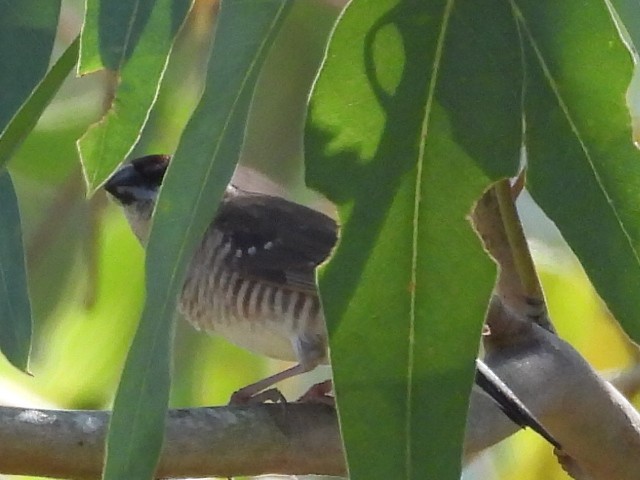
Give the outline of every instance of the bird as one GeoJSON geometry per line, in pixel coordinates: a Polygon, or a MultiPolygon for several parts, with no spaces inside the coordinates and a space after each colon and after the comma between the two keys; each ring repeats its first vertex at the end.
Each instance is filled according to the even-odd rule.
{"type": "MultiPolygon", "coordinates": [[[[192,326],[211,334],[218,334],[241,347],[271,358],[296,362],[294,366],[238,390],[231,397],[231,404],[244,403],[257,399],[273,399],[274,385],[283,380],[312,370],[319,365],[329,363],[327,331],[316,284],[315,269],[328,259],[337,241],[339,227],[334,219],[316,210],[279,197],[243,190],[229,183],[216,213],[191,259],[177,307],[192,326]]],[[[146,244],[156,200],[172,155],[154,154],[134,159],[121,165],[105,183],[104,188],[123,209],[132,230],[142,244],[146,244]]],[[[521,427],[530,427],[555,446],[560,446],[519,399],[481,360],[477,360],[476,384],[488,394],[508,417],[521,427]]],[[[323,396],[326,390],[319,388],[323,396]]]]}
{"type": "MultiPolygon", "coordinates": [[[[279,381],[312,370],[320,364],[328,364],[327,334],[315,282],[315,269],[330,253],[337,240],[337,224],[333,219],[315,210],[278,197],[244,191],[230,184],[224,194],[216,216],[207,229],[188,266],[186,279],[178,303],[179,311],[195,329],[218,334],[241,347],[275,359],[298,362],[295,366],[237,391],[232,396],[231,403],[243,403],[279,381]]],[[[146,244],[156,198],[170,160],[171,155],[148,155],[125,164],[108,179],[104,188],[122,207],[133,232],[142,244],[146,244]]]]}

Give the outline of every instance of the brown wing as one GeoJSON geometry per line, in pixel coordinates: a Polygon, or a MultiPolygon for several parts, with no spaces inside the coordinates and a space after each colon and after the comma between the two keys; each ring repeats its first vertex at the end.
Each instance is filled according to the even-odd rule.
{"type": "Polygon", "coordinates": [[[230,258],[236,267],[246,275],[265,281],[287,285],[308,291],[315,291],[315,268],[328,257],[337,240],[337,223],[329,217],[317,211],[281,198],[267,195],[233,190],[229,190],[222,203],[214,222],[214,227],[223,232],[225,242],[229,242],[231,246],[230,258]]]}

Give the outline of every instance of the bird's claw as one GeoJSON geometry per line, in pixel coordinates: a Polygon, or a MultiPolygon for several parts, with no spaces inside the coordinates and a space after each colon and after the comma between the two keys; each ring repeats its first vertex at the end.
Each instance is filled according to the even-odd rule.
{"type": "Polygon", "coordinates": [[[335,407],[335,397],[331,395],[333,388],[332,380],[326,380],[326,381],[316,384],[309,388],[306,393],[301,396],[296,402],[301,403],[317,403],[335,407]]]}
{"type": "Polygon", "coordinates": [[[271,388],[260,392],[254,393],[245,389],[241,389],[233,393],[230,399],[229,406],[252,405],[260,404],[268,402],[286,404],[287,401],[283,394],[276,388],[271,388]]]}

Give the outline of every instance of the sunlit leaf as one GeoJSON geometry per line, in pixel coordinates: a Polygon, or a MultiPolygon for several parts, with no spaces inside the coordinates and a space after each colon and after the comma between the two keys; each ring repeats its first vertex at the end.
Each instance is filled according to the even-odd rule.
{"type": "Polygon", "coordinates": [[[286,0],[263,0],[256,3],[243,0],[225,0],[219,15],[215,43],[210,60],[206,86],[200,103],[187,127],[165,180],[153,231],[147,248],[146,277],[147,299],[144,312],[130,351],[115,402],[109,437],[104,478],[118,480],[125,478],[152,479],[162,441],[164,418],[169,396],[171,343],[177,296],[181,289],[186,267],[193,249],[213,216],[235,166],[243,140],[245,124],[254,87],[260,68],[291,2],[286,0]]]}
{"type": "Polygon", "coordinates": [[[7,162],[33,129],[45,109],[77,62],[78,55],[79,39],[76,39],[67,49],[43,79],[12,119],[0,136],[0,169],[7,162]]]}
{"type": "Polygon", "coordinates": [[[102,120],[91,127],[79,141],[78,145],[90,192],[98,187],[114,169],[129,153],[136,143],[155,100],[174,40],[191,4],[191,0],[140,0],[133,2],[117,2],[106,0],[89,0],[87,7],[85,25],[83,29],[81,52],[81,74],[103,67],[116,77],[117,87],[110,109],[102,120]]]}
{"type": "Polygon", "coordinates": [[[306,137],[308,182],[338,204],[343,227],[339,246],[320,277],[320,287],[330,335],[331,352],[341,424],[352,479],[458,479],[468,397],[481,326],[494,280],[494,269],[466,219],[472,205],[493,180],[515,173],[521,144],[522,69],[518,33],[509,6],[502,1],[458,2],[403,2],[395,0],[353,0],[338,25],[312,97],[306,137]],[[484,28],[477,20],[485,17],[491,11],[491,28],[484,28]]]}
{"type": "Polygon", "coordinates": [[[6,358],[16,367],[26,371],[28,367],[28,363],[31,341],[31,312],[26,279],[21,227],[17,200],[11,179],[7,171],[3,169],[0,173],[0,349],[6,358]]]}
{"type": "Polygon", "coordinates": [[[605,4],[595,0],[583,2],[522,1],[512,1],[522,26],[523,40],[527,54],[527,85],[526,104],[527,144],[529,160],[528,185],[533,197],[556,224],[579,259],[592,282],[615,317],[636,341],[640,340],[640,309],[637,300],[640,285],[640,156],[632,141],[632,124],[626,101],[626,93],[633,70],[632,58],[621,41],[605,4]]]}

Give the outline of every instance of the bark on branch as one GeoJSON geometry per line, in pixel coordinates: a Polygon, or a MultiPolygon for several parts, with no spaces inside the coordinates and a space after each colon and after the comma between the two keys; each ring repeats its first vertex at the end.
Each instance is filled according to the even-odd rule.
{"type": "MultiPolygon", "coordinates": [[[[211,476],[222,477],[274,473],[294,475],[313,474],[345,476],[346,470],[336,414],[333,408],[322,404],[263,404],[244,407],[215,407],[172,410],[168,413],[164,445],[157,476],[176,478],[211,476]]],[[[71,411],[0,407],[0,472],[76,479],[100,479],[109,415],[108,411],[71,411]]],[[[513,423],[497,408],[496,403],[475,386],[471,398],[465,440],[465,460],[469,460],[477,453],[518,431],[519,427],[513,423]]]]}
{"type": "MultiPolygon", "coordinates": [[[[158,470],[158,477],[180,477],[256,475],[270,473],[345,475],[345,466],[335,411],[328,406],[312,404],[265,404],[246,407],[219,407],[172,410],[168,413],[164,446],[158,470]]],[[[110,414],[105,411],[61,411],[7,407],[0,407],[0,473],[21,474],[79,479],[99,479],[103,463],[104,442],[110,414]]]]}

